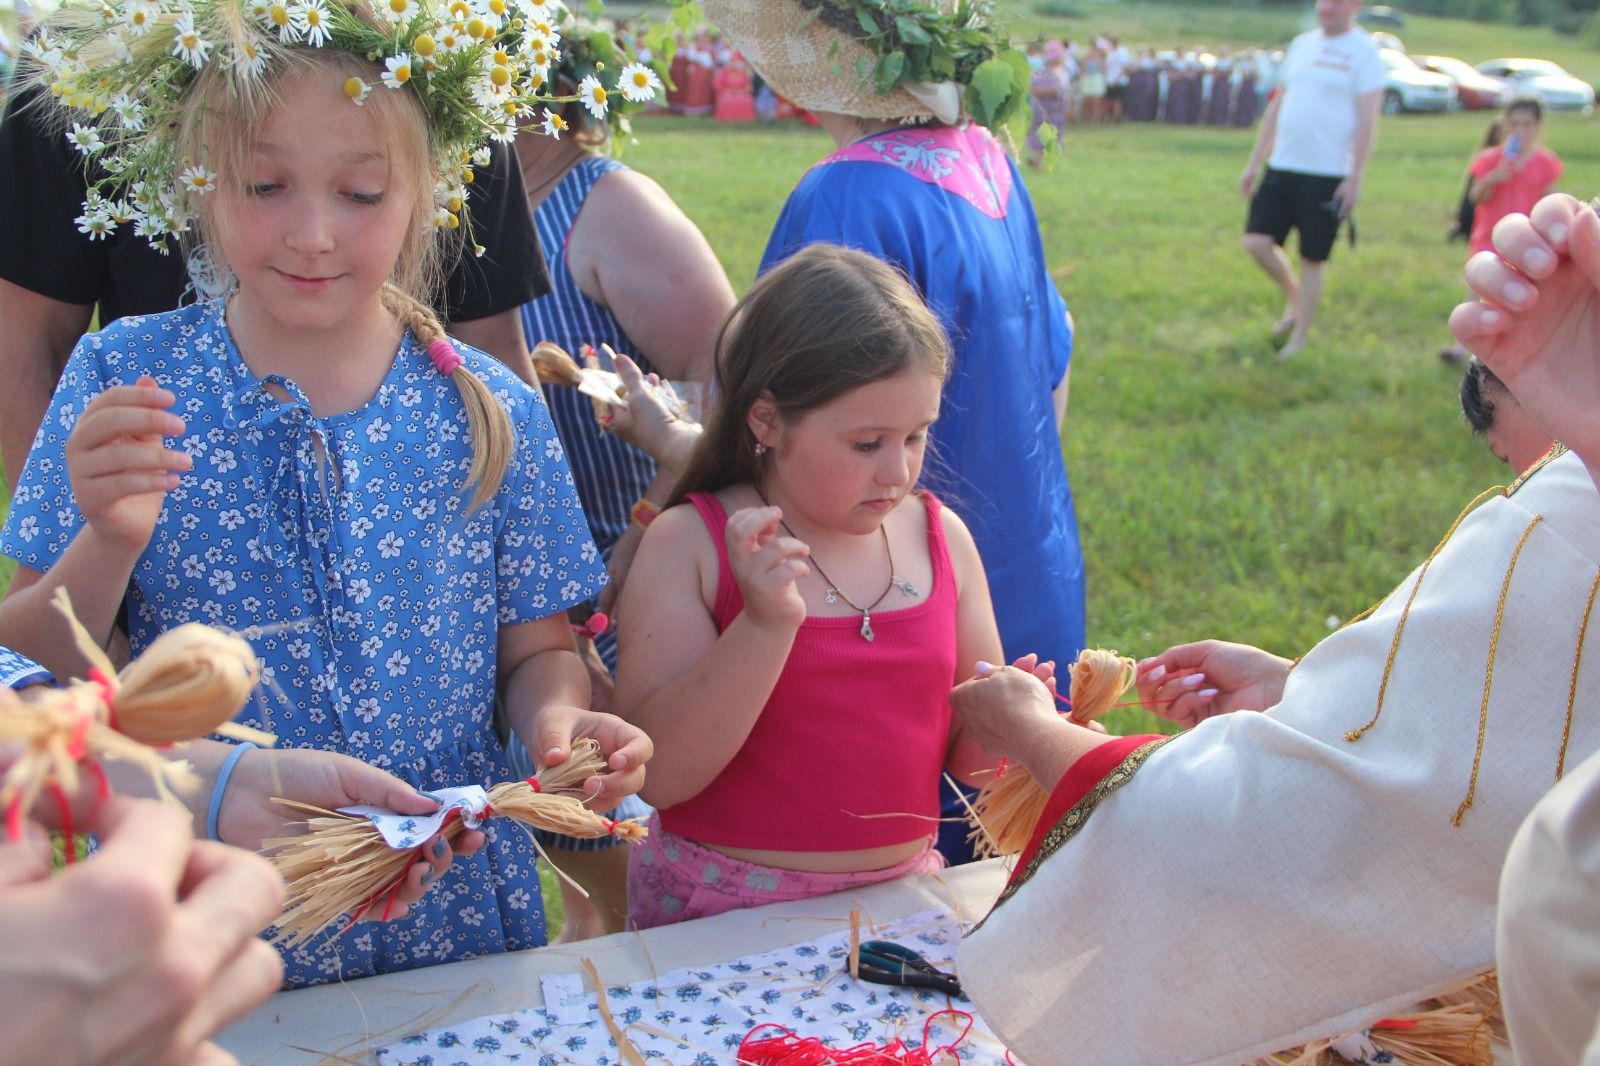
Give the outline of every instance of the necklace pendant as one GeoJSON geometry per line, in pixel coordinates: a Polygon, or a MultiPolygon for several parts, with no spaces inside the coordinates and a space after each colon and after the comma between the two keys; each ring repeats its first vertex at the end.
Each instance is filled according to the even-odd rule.
{"type": "Polygon", "coordinates": [[[833,587],[829,587],[826,591],[823,599],[825,604],[831,605],[836,604],[839,600],[839,593],[837,589],[833,587]]]}
{"type": "Polygon", "coordinates": [[[871,626],[869,613],[863,611],[860,633],[863,639],[870,643],[875,641],[875,634],[871,626]]]}
{"type": "Polygon", "coordinates": [[[906,596],[914,598],[920,594],[919,589],[910,580],[898,579],[894,581],[901,593],[906,596]]]}

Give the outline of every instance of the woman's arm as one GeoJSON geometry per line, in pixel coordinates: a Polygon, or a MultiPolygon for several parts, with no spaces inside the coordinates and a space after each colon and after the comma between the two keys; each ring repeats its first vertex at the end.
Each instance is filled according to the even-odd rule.
{"type": "Polygon", "coordinates": [[[571,229],[568,264],[583,294],[610,309],[627,335],[664,378],[695,380],[709,387],[715,340],[734,303],[733,287],[703,234],[658,184],[635,171],[619,170],[600,179],[571,229]]]}
{"type": "Polygon", "coordinates": [[[645,534],[619,609],[619,657],[615,703],[621,715],[650,733],[660,746],[643,797],[658,807],[670,807],[700,793],[739,752],[768,700],[785,663],[805,609],[793,582],[804,572],[803,546],[791,538],[775,536],[776,520],[760,521],[775,508],[740,510],[728,522],[730,552],[751,577],[741,584],[747,607],[719,636],[707,601],[714,602],[718,563],[713,543],[695,509],[680,506],[661,515],[645,534]],[[772,610],[773,590],[783,599],[784,585],[793,596],[787,612],[772,610]]]}
{"type": "MultiPolygon", "coordinates": [[[[940,514],[957,586],[957,659],[953,684],[959,684],[973,677],[976,662],[1002,662],[1003,652],[983,564],[971,534],[963,521],[946,507],[940,514]]],[[[992,780],[992,772],[999,758],[986,752],[965,728],[960,717],[953,717],[946,768],[959,779],[978,788],[992,780]]]]}

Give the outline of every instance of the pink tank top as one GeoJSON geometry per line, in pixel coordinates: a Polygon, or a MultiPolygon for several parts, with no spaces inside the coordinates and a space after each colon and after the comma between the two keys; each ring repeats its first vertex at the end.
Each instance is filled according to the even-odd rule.
{"type": "MultiPolygon", "coordinates": [[[[739,753],[700,794],[660,813],[662,827],[681,836],[724,847],[802,851],[855,850],[909,842],[937,831],[939,781],[946,759],[951,722],[949,695],[955,673],[957,596],[936,497],[923,492],[933,583],[928,599],[909,608],[872,613],[873,643],[861,639],[859,616],[808,618],[801,626],[773,692],[739,753]]],[[[725,540],[726,512],[714,496],[698,492],[688,497],[707,525],[718,551],[719,565],[714,620],[720,634],[743,610],[743,600],[729,564],[725,540]]]]}

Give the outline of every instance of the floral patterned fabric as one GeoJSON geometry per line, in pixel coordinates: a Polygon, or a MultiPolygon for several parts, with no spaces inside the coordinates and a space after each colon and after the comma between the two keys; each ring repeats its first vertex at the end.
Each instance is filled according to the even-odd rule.
{"type": "MultiPolygon", "coordinates": [[[[771,1023],[840,1048],[899,1039],[912,1048],[925,1046],[930,1052],[950,1044],[964,1066],[1004,1066],[1006,1051],[978,1016],[963,1038],[964,1017],[935,1013],[950,1007],[972,1013],[972,1004],[934,991],[863,983],[848,976],[849,932],[845,931],[809,942],[708,967],[677,970],[655,979],[606,988],[607,1006],[614,1019],[646,1061],[694,1066],[722,1066],[733,1061],[742,1041],[755,1027],[771,1023]]],[[[587,1022],[559,1025],[544,1008],[478,1019],[412,1036],[376,1052],[380,1066],[494,1066],[513,1062],[541,1066],[580,1062],[597,1066],[619,1066],[623,1061],[590,993],[587,1022]]],[[[891,940],[913,949],[939,968],[949,971],[961,932],[951,913],[937,909],[898,920],[861,937],[891,940]]],[[[764,1029],[756,1039],[781,1036],[777,1029],[764,1029]]]]}
{"type": "MultiPolygon", "coordinates": [[[[121,321],[80,341],[39,432],[0,537],[0,550],[38,571],[54,565],[82,524],[68,482],[64,448],[75,421],[98,392],[148,374],[176,394],[187,432],[171,444],[192,456],[195,466],[168,495],[155,532],[133,571],[129,605],[130,638],[136,655],[160,632],[191,620],[238,630],[251,639],[264,665],[263,686],[243,719],[276,734],[281,745],[339,751],[385,769],[420,788],[495,783],[512,775],[490,723],[497,676],[497,628],[551,615],[595,593],[605,576],[543,401],[491,358],[463,347],[464,358],[506,407],[519,439],[500,492],[474,513],[460,490],[472,457],[457,387],[439,376],[409,333],[376,396],[356,410],[319,418],[298,386],[285,378],[258,379],[243,362],[226,328],[220,301],[121,321]]],[[[544,921],[532,849],[523,832],[490,829],[491,844],[475,857],[457,860],[445,878],[406,918],[303,946],[286,959],[291,987],[544,944],[544,921]]]]}
{"type": "Polygon", "coordinates": [[[0,646],[0,685],[17,689],[39,684],[54,684],[54,678],[52,674],[34,661],[7,648],[0,646]]]}

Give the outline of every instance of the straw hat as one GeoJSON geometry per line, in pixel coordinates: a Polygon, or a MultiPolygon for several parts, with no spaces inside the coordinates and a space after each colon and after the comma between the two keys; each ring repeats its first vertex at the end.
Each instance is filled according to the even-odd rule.
{"type": "MultiPolygon", "coordinates": [[[[961,86],[951,81],[936,83],[908,81],[881,95],[870,77],[862,79],[857,73],[863,63],[868,70],[879,56],[829,17],[855,20],[854,14],[824,1],[810,9],[798,0],[702,0],[701,6],[708,20],[722,30],[774,91],[807,110],[878,119],[958,121],[961,116],[961,86]]],[[[953,10],[957,0],[931,0],[926,6],[943,11],[953,10]]]]}

